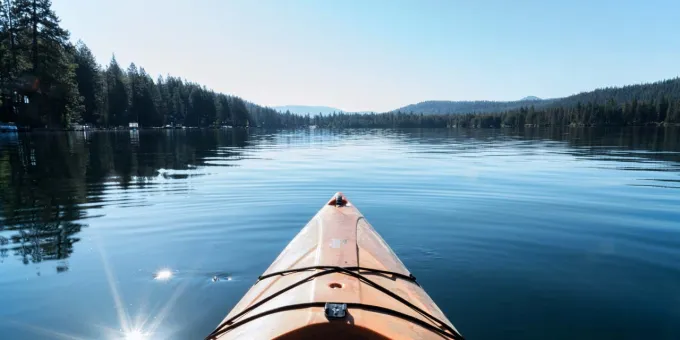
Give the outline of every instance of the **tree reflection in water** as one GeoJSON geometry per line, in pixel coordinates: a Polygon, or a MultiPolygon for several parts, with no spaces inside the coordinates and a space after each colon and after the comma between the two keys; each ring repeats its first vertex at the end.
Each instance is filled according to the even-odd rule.
{"type": "MultiPolygon", "coordinates": [[[[68,258],[74,253],[74,245],[80,241],[78,234],[86,226],[85,219],[96,217],[96,210],[109,203],[105,189],[153,188],[159,175],[164,179],[182,181],[196,174],[196,168],[211,166],[234,166],[245,157],[246,148],[253,152],[276,144],[311,143],[312,139],[334,140],[362,135],[384,138],[393,143],[407,143],[417,152],[469,152],[471,148],[493,149],[499,141],[510,141],[514,146],[533,152],[538,141],[544,147],[555,147],[572,156],[631,162],[631,171],[640,159],[665,162],[672,165],[662,169],[676,172],[680,163],[680,132],[673,128],[582,128],[578,129],[550,128],[518,130],[416,129],[396,130],[343,130],[333,131],[320,129],[271,133],[264,131],[195,129],[143,131],[0,134],[0,263],[4,263],[12,254],[26,264],[53,260],[59,273],[69,271],[68,258]]],[[[639,184],[677,188],[678,184],[657,181],[639,184]]]]}
{"type": "MultiPolygon", "coordinates": [[[[189,131],[30,133],[26,134],[0,135],[0,264],[11,255],[16,256],[26,265],[46,261],[55,261],[57,273],[69,271],[68,259],[74,251],[74,245],[81,239],[76,235],[88,225],[83,222],[87,218],[96,217],[93,210],[107,203],[104,190],[113,186],[124,189],[148,187],[158,175],[163,173],[165,178],[182,179],[183,175],[168,175],[165,170],[177,170],[188,171],[204,164],[204,160],[216,156],[220,146],[244,147],[248,139],[248,132],[244,130],[223,131],[217,130],[195,130],[189,131]]],[[[226,155],[222,152],[219,157],[239,157],[240,152],[232,151],[226,155]]]]}

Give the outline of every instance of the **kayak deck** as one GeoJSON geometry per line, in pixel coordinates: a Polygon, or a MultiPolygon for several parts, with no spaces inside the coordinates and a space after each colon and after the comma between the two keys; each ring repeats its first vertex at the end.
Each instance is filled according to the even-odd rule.
{"type": "Polygon", "coordinates": [[[294,238],[233,309],[208,339],[235,339],[239,338],[260,339],[354,338],[373,339],[463,339],[391,249],[361,214],[341,193],[337,193],[294,238]],[[345,308],[345,314],[338,310],[345,308]]]}

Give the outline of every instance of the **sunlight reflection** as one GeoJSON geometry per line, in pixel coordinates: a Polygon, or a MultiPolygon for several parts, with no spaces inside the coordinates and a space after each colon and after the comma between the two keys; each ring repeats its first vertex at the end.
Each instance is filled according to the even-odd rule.
{"type": "Polygon", "coordinates": [[[125,340],[145,340],[149,339],[147,334],[144,333],[138,330],[131,330],[125,334],[125,340]]]}
{"type": "MultiPolygon", "coordinates": [[[[102,246],[97,239],[96,244],[101,256],[102,266],[106,274],[115,307],[118,314],[119,323],[117,329],[113,329],[108,327],[104,327],[109,335],[107,338],[114,339],[137,340],[147,340],[161,338],[167,338],[168,332],[174,332],[165,327],[160,333],[165,333],[161,336],[158,332],[161,325],[181,294],[187,286],[188,282],[183,283],[174,288],[170,296],[160,308],[159,310],[151,313],[139,311],[136,318],[129,314],[125,307],[126,306],[119,291],[116,279],[112,268],[109,263],[109,259],[103,246],[102,246]]],[[[167,268],[163,268],[154,273],[153,279],[166,281],[172,278],[177,272],[167,268]]]]}
{"type": "Polygon", "coordinates": [[[159,271],[154,275],[154,279],[159,280],[167,280],[171,278],[173,274],[169,269],[163,269],[159,271]]]}

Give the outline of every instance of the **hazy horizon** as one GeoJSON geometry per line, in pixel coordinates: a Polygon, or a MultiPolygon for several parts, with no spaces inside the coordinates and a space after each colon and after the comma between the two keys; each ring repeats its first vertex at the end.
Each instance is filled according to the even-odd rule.
{"type": "Polygon", "coordinates": [[[498,1],[465,2],[335,1],[230,1],[204,0],[199,5],[175,0],[118,1],[54,0],[53,7],[74,42],[81,39],[90,47],[101,64],[108,64],[113,53],[124,68],[132,61],[154,76],[171,74],[199,83],[217,91],[236,95],[255,103],[272,107],[290,105],[327,106],[349,111],[385,111],[428,100],[481,100],[508,101],[530,96],[545,98],[563,97],[596,88],[653,82],[678,76],[677,61],[680,57],[680,46],[672,43],[680,25],[672,16],[680,10],[680,4],[674,1],[656,0],[643,3],[615,1],[574,1],[558,3],[528,1],[521,4],[498,1]]]}

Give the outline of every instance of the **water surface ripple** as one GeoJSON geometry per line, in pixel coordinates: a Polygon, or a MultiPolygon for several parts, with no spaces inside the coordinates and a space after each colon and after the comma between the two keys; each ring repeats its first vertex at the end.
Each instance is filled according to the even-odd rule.
{"type": "Polygon", "coordinates": [[[0,134],[0,307],[0,334],[2,339],[121,339],[134,330],[156,339],[199,339],[209,333],[292,238],[334,192],[344,191],[398,254],[453,323],[469,339],[680,339],[680,132],[676,129],[631,128],[627,129],[487,130],[187,130],[118,132],[0,134]]]}

